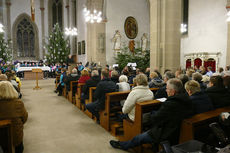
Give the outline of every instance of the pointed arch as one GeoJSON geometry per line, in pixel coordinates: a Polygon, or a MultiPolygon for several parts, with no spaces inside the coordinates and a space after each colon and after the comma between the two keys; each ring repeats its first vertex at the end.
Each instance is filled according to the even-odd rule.
{"type": "Polygon", "coordinates": [[[19,15],[14,22],[12,29],[13,33],[13,59],[26,60],[38,60],[39,58],[39,39],[38,35],[39,33],[38,28],[35,22],[32,21],[30,16],[28,14],[24,13],[23,13],[19,15]]]}
{"type": "Polygon", "coordinates": [[[64,13],[63,4],[63,0],[49,0],[48,3],[48,20],[49,30],[49,34],[52,31],[53,27],[54,24],[59,23],[59,27],[60,25],[61,29],[63,29],[64,21],[64,13]],[[52,13],[55,12],[57,13],[52,13]]]}

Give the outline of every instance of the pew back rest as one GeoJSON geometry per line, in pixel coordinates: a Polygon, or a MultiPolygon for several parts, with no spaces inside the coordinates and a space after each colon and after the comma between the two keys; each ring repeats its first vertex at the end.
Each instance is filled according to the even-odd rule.
{"type": "Polygon", "coordinates": [[[78,82],[79,81],[70,81],[70,91],[75,91],[76,93],[78,82]]]}
{"type": "Polygon", "coordinates": [[[95,100],[94,97],[94,93],[96,89],[96,87],[90,87],[89,90],[89,102],[93,102],[95,100]]]}
{"type": "Polygon", "coordinates": [[[85,84],[86,83],[78,83],[77,88],[77,98],[81,99],[79,98],[81,98],[82,89],[85,84]]]}
{"type": "Polygon", "coordinates": [[[218,116],[223,112],[230,112],[230,106],[226,107],[220,108],[214,110],[195,115],[190,118],[186,119],[183,120],[181,125],[180,136],[180,143],[182,143],[189,140],[194,139],[195,133],[196,135],[196,130],[200,128],[198,127],[202,127],[206,126],[206,127],[211,123],[218,120],[218,116]]]}
{"type": "Polygon", "coordinates": [[[8,153],[12,153],[14,152],[13,141],[12,135],[11,122],[10,120],[0,120],[0,146],[1,146],[7,150],[6,152],[8,153]]]}

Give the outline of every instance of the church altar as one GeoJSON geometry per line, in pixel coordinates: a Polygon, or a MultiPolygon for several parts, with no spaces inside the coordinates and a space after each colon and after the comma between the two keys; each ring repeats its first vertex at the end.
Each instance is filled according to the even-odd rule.
{"type": "Polygon", "coordinates": [[[41,72],[39,72],[38,75],[38,79],[43,79],[43,72],[45,71],[50,71],[50,67],[46,66],[42,67],[18,67],[17,72],[24,72],[24,79],[27,80],[35,80],[36,78],[36,73],[32,72],[33,69],[40,69],[43,71],[41,72]]]}

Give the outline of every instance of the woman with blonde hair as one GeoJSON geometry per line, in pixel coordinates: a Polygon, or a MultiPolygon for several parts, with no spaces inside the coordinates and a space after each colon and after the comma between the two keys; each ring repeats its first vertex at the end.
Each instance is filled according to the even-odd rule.
{"type": "Polygon", "coordinates": [[[18,98],[18,94],[16,90],[14,88],[12,84],[8,81],[1,81],[0,84],[0,120],[10,119],[12,123],[13,140],[13,144],[15,147],[15,153],[22,153],[23,151],[23,125],[26,121],[28,117],[28,114],[24,106],[23,102],[19,99],[18,98]]]}
{"type": "Polygon", "coordinates": [[[85,69],[84,68],[81,72],[81,76],[78,81],[78,83],[84,83],[88,80],[90,79],[89,72],[85,69]]]}
{"type": "Polygon", "coordinates": [[[145,74],[140,74],[136,76],[136,82],[137,86],[133,88],[131,92],[129,94],[126,100],[122,109],[122,111],[124,114],[128,114],[129,120],[130,118],[133,122],[135,118],[135,105],[137,102],[141,102],[149,100],[152,100],[154,97],[153,92],[149,89],[147,77],[145,74]]]}

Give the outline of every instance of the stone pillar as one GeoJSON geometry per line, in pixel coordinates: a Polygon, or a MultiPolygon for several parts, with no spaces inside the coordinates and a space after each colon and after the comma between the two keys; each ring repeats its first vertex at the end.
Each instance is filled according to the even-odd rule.
{"type": "MultiPolygon", "coordinates": [[[[227,37],[228,35],[227,40],[227,44],[226,59],[226,65],[230,65],[230,22],[226,23],[228,24],[228,28],[227,37]]],[[[230,10],[230,0],[227,0],[226,10],[227,9],[229,12],[230,10]]]]}
{"type": "Polygon", "coordinates": [[[69,0],[67,0],[65,8],[66,8],[67,12],[67,23],[68,29],[70,26],[70,17],[69,6],[70,8],[69,4],[69,0]]]}
{"type": "Polygon", "coordinates": [[[150,0],[150,52],[151,50],[150,57],[150,66],[152,71],[157,66],[162,73],[165,69],[170,69],[174,71],[178,68],[180,67],[180,42],[181,36],[180,29],[181,21],[182,7],[181,9],[182,4],[181,0],[150,0]]]}
{"type": "Polygon", "coordinates": [[[44,4],[44,0],[40,0],[40,4],[41,16],[41,29],[42,43],[42,60],[44,58],[45,54],[45,48],[44,50],[45,42],[45,23],[44,19],[45,21],[44,16],[44,9],[45,11],[44,4]]]}
{"type": "Polygon", "coordinates": [[[12,39],[11,34],[11,13],[10,9],[11,5],[11,1],[10,0],[6,0],[6,5],[7,19],[7,26],[4,27],[7,27],[7,36],[8,40],[11,40],[12,39]]]}
{"type": "MultiPolygon", "coordinates": [[[[105,35],[105,22],[100,22],[102,23],[87,23],[87,42],[86,42],[87,47],[86,47],[87,49],[86,53],[87,61],[92,62],[100,63],[103,67],[104,66],[106,65],[106,61],[105,40],[104,38],[104,50],[101,50],[101,45],[99,48],[99,38],[101,35],[105,35]]],[[[91,3],[86,3],[88,4],[87,8],[92,10],[95,9],[102,11],[103,0],[92,0],[91,3]]]]}

